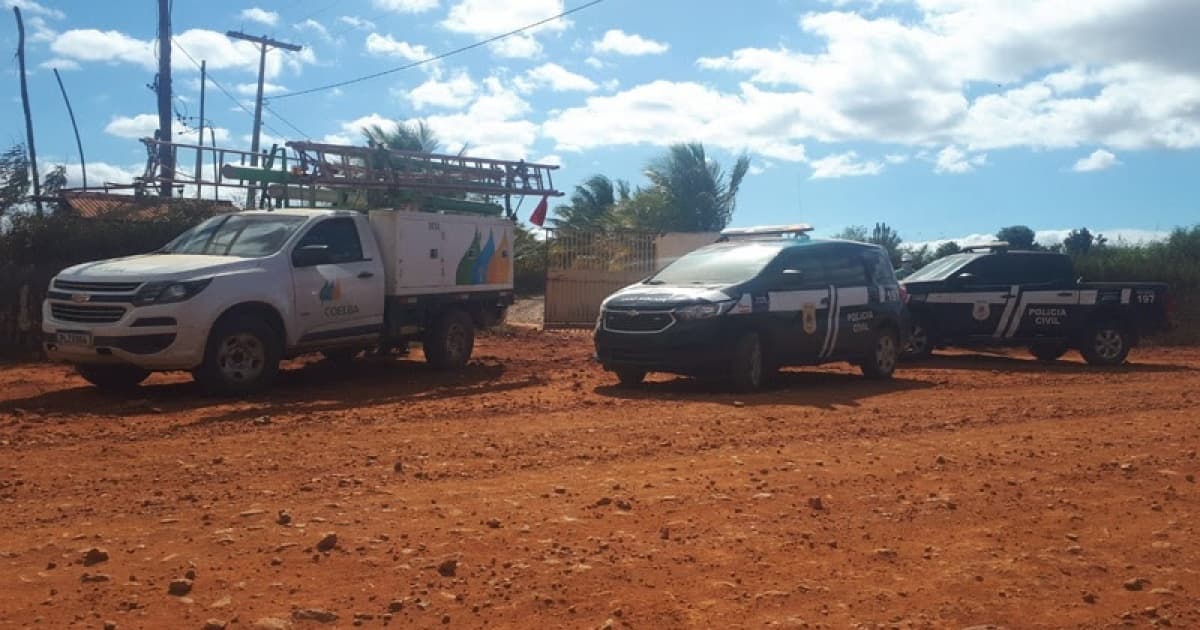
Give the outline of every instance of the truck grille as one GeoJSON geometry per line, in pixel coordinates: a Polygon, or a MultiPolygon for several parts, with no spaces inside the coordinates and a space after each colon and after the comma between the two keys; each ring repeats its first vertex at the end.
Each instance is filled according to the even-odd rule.
{"type": "Polygon", "coordinates": [[[56,279],[54,282],[54,288],[69,291],[82,291],[102,293],[129,293],[134,291],[140,286],[141,282],[85,282],[56,279]]]}
{"type": "Polygon", "coordinates": [[[56,320],[83,323],[113,323],[119,321],[125,313],[125,308],[120,306],[82,305],[51,303],[51,314],[56,320]]]}
{"type": "Polygon", "coordinates": [[[633,310],[628,311],[620,310],[606,310],[604,317],[605,329],[616,332],[632,332],[649,333],[660,332],[671,326],[675,322],[672,313],[661,311],[646,312],[633,310]]]}

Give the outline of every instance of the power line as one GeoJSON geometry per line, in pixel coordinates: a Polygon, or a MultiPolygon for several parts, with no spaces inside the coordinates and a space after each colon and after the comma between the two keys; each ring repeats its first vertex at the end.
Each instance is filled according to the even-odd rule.
{"type": "Polygon", "coordinates": [[[265,109],[282,122],[296,132],[303,138],[310,138],[310,136],[276,111],[266,102],[264,101],[263,106],[265,109]]]}
{"type": "Polygon", "coordinates": [[[559,14],[475,43],[394,68],[347,80],[325,85],[270,97],[270,101],[304,95],[341,87],[377,78],[430,63],[498,41],[562,18],[599,4],[605,0],[591,0],[591,1],[559,14]]]}
{"type": "MultiPolygon", "coordinates": [[[[213,83],[220,91],[236,105],[250,116],[254,116],[253,112],[249,109],[238,99],[233,95],[209,73],[207,77],[208,81],[213,83]]],[[[200,63],[185,49],[174,38],[172,41],[177,48],[199,69],[200,63]]],[[[282,137],[286,135],[265,122],[261,124],[276,135],[282,137]]]]}

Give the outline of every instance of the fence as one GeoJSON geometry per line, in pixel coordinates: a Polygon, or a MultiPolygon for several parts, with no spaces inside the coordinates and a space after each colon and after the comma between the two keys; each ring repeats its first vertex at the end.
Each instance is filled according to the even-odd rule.
{"type": "Polygon", "coordinates": [[[51,278],[60,270],[61,266],[28,266],[0,265],[0,357],[15,358],[29,358],[40,354],[41,326],[41,306],[51,278]]]}

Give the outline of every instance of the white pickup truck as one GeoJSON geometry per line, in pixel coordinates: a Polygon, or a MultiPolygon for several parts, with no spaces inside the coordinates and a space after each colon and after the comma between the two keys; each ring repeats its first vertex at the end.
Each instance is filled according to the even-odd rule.
{"type": "Polygon", "coordinates": [[[273,211],[249,211],[216,216],[185,232],[155,253],[76,265],[61,272],[52,281],[42,310],[45,351],[52,360],[70,362],[87,381],[106,389],[132,389],[154,371],[188,370],[210,392],[243,395],[267,387],[277,375],[281,359],[318,351],[333,360],[348,360],[367,348],[401,346],[412,340],[422,342],[427,362],[441,368],[465,365],[472,352],[475,329],[499,323],[512,301],[514,222],[499,216],[460,215],[389,209],[364,212],[322,209],[281,209],[273,211]]]}

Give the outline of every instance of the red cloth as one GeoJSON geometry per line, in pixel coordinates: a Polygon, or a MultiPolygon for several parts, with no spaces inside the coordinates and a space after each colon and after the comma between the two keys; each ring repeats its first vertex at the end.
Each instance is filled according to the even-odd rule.
{"type": "Polygon", "coordinates": [[[544,223],[547,216],[548,208],[548,196],[544,196],[532,213],[530,219],[531,224],[541,227],[544,223]]]}

